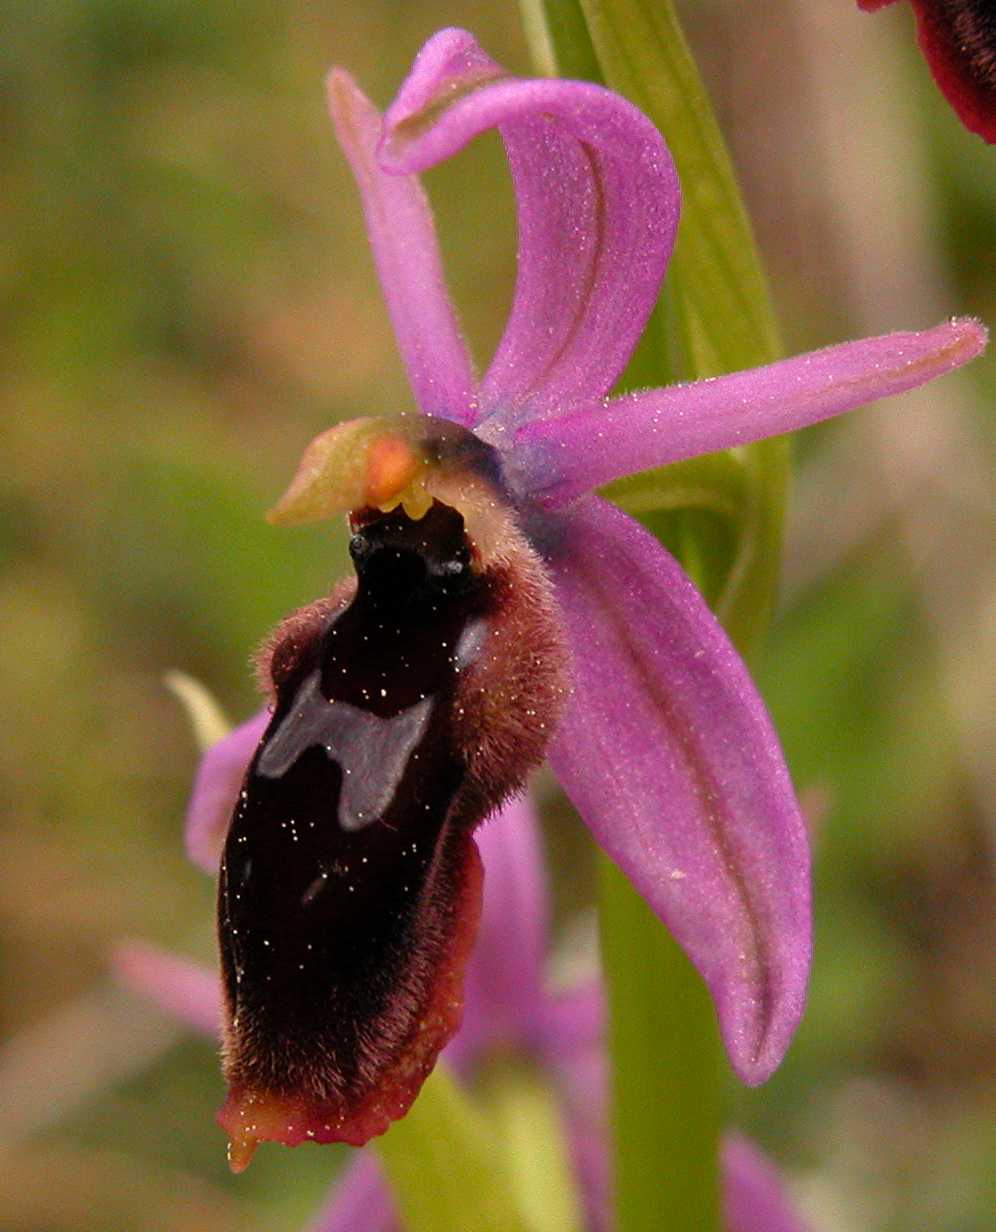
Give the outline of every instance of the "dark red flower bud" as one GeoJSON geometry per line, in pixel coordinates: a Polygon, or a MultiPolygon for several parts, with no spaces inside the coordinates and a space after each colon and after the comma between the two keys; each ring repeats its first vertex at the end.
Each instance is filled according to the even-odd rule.
{"type": "Polygon", "coordinates": [[[542,757],[566,688],[566,656],[558,616],[542,566],[516,525],[511,509],[492,493],[482,501],[479,476],[470,478],[476,522],[488,534],[471,539],[462,512],[438,499],[416,520],[401,503],[388,513],[368,506],[351,516],[356,577],[282,623],[264,651],[261,669],[274,694],[273,717],[249,769],[224,848],[219,891],[219,930],[226,1008],[223,1055],[230,1096],[218,1117],[230,1136],[232,1167],[243,1168],[260,1140],[364,1143],[405,1113],[462,1017],[462,976],[478,920],[482,875],[472,829],[522,783],[542,757]]]}
{"type": "MultiPolygon", "coordinates": [[[[919,42],[936,81],[966,127],[991,143],[996,142],[996,3],[992,0],[911,0],[916,14],[919,42]]],[[[857,0],[866,11],[882,7],[893,0],[857,0]]]]}

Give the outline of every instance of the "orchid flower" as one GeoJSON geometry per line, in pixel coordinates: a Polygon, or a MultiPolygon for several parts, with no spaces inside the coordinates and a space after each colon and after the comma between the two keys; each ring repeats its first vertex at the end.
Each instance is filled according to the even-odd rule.
{"type": "MultiPolygon", "coordinates": [[[[916,18],[919,43],[937,84],[966,127],[991,143],[996,142],[996,10],[990,0],[911,0],[916,18]]],[[[894,0],[857,0],[861,9],[872,10],[883,7],[894,0]]]]}
{"type": "MultiPolygon", "coordinates": [[[[536,1062],[556,1086],[588,1230],[606,1232],[611,1225],[611,1183],[607,1126],[603,996],[599,981],[590,978],[562,991],[550,991],[544,975],[550,946],[546,876],[537,819],[527,798],[511,803],[481,829],[479,843],[486,876],[478,940],[466,974],[464,1023],[443,1054],[465,1081],[470,1081],[489,1055],[513,1053],[536,1062]]],[[[201,1034],[216,1038],[223,1014],[216,974],[200,965],[137,942],[120,946],[115,963],[119,978],[201,1034]]],[[[727,1232],[802,1232],[802,1225],[791,1210],[774,1167],[749,1141],[733,1134],[722,1145],[723,1193],[727,1232]]],[[[366,1150],[352,1160],[310,1228],[310,1232],[402,1232],[391,1193],[376,1155],[366,1150]]],[[[260,733],[245,724],[213,747],[203,762],[196,785],[204,823],[201,838],[215,837],[215,856],[260,733]]]]}
{"type": "MultiPolygon", "coordinates": [[[[810,956],[809,856],[806,833],[774,729],[743,663],[694,586],[655,538],[593,490],[620,476],[790,431],[929,381],[978,355],[985,330],[969,319],[837,346],[747,372],[614,398],[609,396],[656,302],[678,224],[679,192],[674,166],[658,130],[626,100],[592,83],[512,78],[462,30],[444,30],[425,44],[395,101],[382,118],[345,72],[334,69],[327,82],[333,124],[360,189],[376,265],[419,412],[340,423],[314,440],[271,519],[288,524],[347,513],[356,575],[279,626],[258,661],[271,710],[243,730],[259,737],[222,851],[219,920],[225,1005],[223,1059],[230,1095],[220,1115],[240,1167],[262,1139],[364,1142],[406,1111],[459,1022],[462,980],[480,909],[481,871],[472,831],[516,792],[545,754],[585,823],[684,948],[711,990],[729,1057],[744,1082],[761,1083],[779,1063],[803,1009],[810,956]],[[514,180],[519,220],[518,278],[508,324],[491,365],[478,380],[447,294],[430,211],[417,176],[492,128],[502,135],[514,180]]],[[[202,780],[190,815],[188,846],[202,857],[215,816],[201,809],[213,788],[202,780]]]]}

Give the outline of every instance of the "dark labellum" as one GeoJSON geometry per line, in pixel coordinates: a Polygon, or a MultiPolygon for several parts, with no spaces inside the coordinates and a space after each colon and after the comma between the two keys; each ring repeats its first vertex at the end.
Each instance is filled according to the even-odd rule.
{"type": "Polygon", "coordinates": [[[917,5],[919,38],[938,83],[966,126],[992,142],[996,141],[996,4],[991,0],[921,0],[917,5]]]}
{"type": "Polygon", "coordinates": [[[259,1139],[364,1142],[405,1112],[460,1019],[462,975],[479,914],[481,873],[471,831],[542,755],[545,737],[514,717],[497,721],[492,711],[535,670],[537,654],[548,666],[530,692],[547,715],[556,701],[563,666],[556,634],[536,637],[536,619],[518,610],[542,581],[528,560],[518,587],[515,564],[483,569],[475,562],[460,513],[438,502],[417,522],[402,512],[361,514],[350,546],[358,581],[285,621],[272,643],[268,664],[275,693],[274,715],[249,769],[224,848],[219,891],[219,933],[226,1004],[225,1067],[231,1093],[220,1117],[233,1142],[233,1163],[243,1167],[259,1139]],[[534,647],[521,646],[521,632],[534,633],[534,647]],[[517,640],[521,649],[502,662],[517,640]]]}
{"type": "MultiPolygon", "coordinates": [[[[916,13],[919,41],[937,82],[965,125],[991,143],[996,142],[996,3],[992,0],[911,0],[916,13]]],[[[889,0],[858,0],[864,8],[881,8],[889,0]]]]}

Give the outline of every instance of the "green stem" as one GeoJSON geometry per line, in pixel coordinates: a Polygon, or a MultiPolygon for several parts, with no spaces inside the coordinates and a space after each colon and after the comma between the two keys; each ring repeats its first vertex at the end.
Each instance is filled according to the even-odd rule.
{"type": "Polygon", "coordinates": [[[599,862],[599,901],[602,947],[610,1009],[610,1044],[614,1070],[613,1115],[617,1232],[717,1232],[721,1228],[718,1159],[721,1092],[720,1051],[711,1003],[702,981],[675,942],[615,865],[603,856],[599,862]]]}
{"type": "Polygon", "coordinates": [[[499,1058],[498,1063],[478,1084],[508,1161],[515,1196],[531,1228],[536,1232],[580,1232],[583,1222],[571,1169],[559,1100],[540,1071],[513,1058],[499,1058]]]}
{"type": "MultiPolygon", "coordinates": [[[[780,354],[780,341],[767,283],[728,151],[695,63],[670,0],[579,0],[606,84],[623,94],[649,115],[666,138],[677,166],[682,188],[682,218],[668,282],[683,358],[681,376],[699,378],[770,362],[780,354]]],[[[717,614],[743,654],[755,652],[771,615],[777,585],[789,459],[785,438],[755,444],[739,452],[749,480],[738,528],[738,549],[716,603],[717,614]]],[[[659,377],[670,378],[662,366],[659,377]]]]}
{"type": "MultiPolygon", "coordinates": [[[[768,289],[726,146],[670,0],[522,0],[535,32],[542,24],[543,72],[561,71],[578,57],[570,42],[581,14],[587,29],[578,39],[582,61],[593,46],[597,70],[583,74],[622,93],[649,115],[667,139],[683,185],[683,214],[668,283],[668,314],[655,313],[653,345],[644,344],[626,378],[637,384],[664,383],[678,376],[697,378],[769,362],[779,354],[779,341],[768,289]],[[677,339],[683,362],[675,365],[661,342],[677,339]]],[[[601,859],[599,900],[603,963],[610,1009],[617,1232],[717,1232],[721,1225],[718,1166],[721,1123],[721,1055],[714,1012],[700,977],[619,869],[601,859]]],[[[735,452],[740,467],[728,468],[721,487],[736,499],[735,551],[725,548],[697,509],[667,514],[668,470],[643,477],[635,489],[643,499],[657,482],[663,496],[655,511],[644,506],[641,520],[666,537],[713,603],[728,632],[744,654],[754,650],[770,616],[777,581],[789,456],[785,441],[770,441],[735,452]],[[718,575],[720,586],[705,586],[718,575]]]]}
{"type": "Polygon", "coordinates": [[[536,1232],[535,1226],[524,1217],[516,1196],[501,1137],[457,1083],[444,1063],[439,1063],[425,1083],[410,1112],[375,1143],[406,1232],[447,1232],[471,1226],[478,1232],[536,1232]]]}
{"type": "Polygon", "coordinates": [[[682,186],[682,223],[672,271],[678,278],[688,320],[686,340],[694,376],[726,371],[776,358],[780,344],[766,281],[728,151],[671,0],[579,0],[605,81],[641,108],[660,128],[676,161],[682,186]],[[682,276],[682,262],[688,264],[688,276],[682,276]],[[721,319],[723,330],[714,328],[721,319]]]}
{"type": "MultiPolygon", "coordinates": [[[[698,972],[618,867],[605,857],[599,857],[599,918],[603,968],[609,1006],[609,1042],[613,1068],[612,1109],[617,1232],[719,1232],[722,1226],[719,1154],[722,1123],[722,1054],[712,1002],[698,972]]],[[[697,539],[692,511],[676,513],[680,555],[695,580],[707,545],[697,539]]]]}
{"type": "Polygon", "coordinates": [[[519,0],[523,24],[536,70],[544,76],[554,76],[597,81],[601,79],[597,61],[578,0],[519,0]]]}

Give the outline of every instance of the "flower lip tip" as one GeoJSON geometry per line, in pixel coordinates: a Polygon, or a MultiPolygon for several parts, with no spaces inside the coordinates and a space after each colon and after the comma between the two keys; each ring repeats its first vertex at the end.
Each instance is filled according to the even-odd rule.
{"type": "Polygon", "coordinates": [[[234,1174],[240,1174],[247,1169],[261,1143],[265,1141],[275,1141],[291,1147],[307,1139],[304,1127],[307,1120],[307,1109],[298,1101],[275,1094],[240,1089],[230,1091],[228,1098],[215,1118],[228,1137],[227,1157],[230,1169],[234,1174]]]}
{"type": "Polygon", "coordinates": [[[237,1176],[247,1170],[256,1152],[259,1143],[259,1139],[248,1137],[230,1140],[227,1149],[227,1158],[230,1171],[237,1176]]]}

